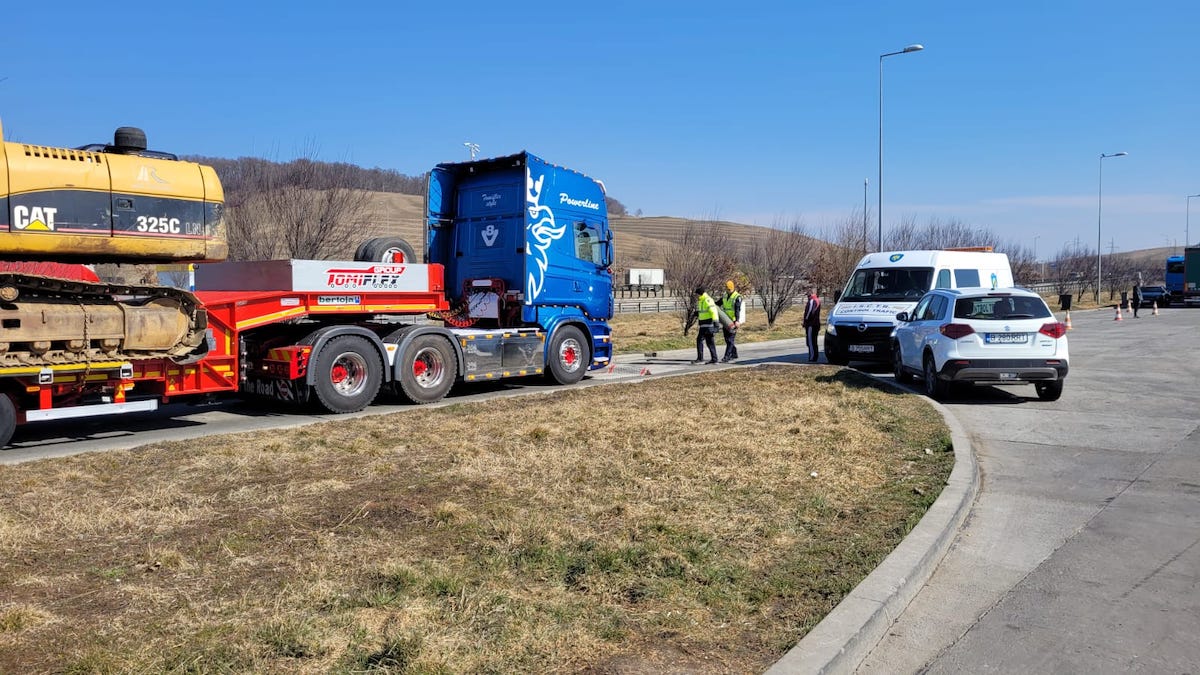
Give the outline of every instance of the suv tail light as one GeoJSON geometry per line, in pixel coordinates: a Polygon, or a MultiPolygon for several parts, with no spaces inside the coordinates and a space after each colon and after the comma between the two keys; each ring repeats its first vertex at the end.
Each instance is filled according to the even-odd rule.
{"type": "Polygon", "coordinates": [[[1039,330],[1039,333],[1056,339],[1064,337],[1067,331],[1065,324],[1061,322],[1045,323],[1039,330]]]}
{"type": "Polygon", "coordinates": [[[942,334],[952,339],[958,339],[973,334],[975,331],[971,326],[964,324],[949,323],[941,326],[939,329],[942,334]]]}

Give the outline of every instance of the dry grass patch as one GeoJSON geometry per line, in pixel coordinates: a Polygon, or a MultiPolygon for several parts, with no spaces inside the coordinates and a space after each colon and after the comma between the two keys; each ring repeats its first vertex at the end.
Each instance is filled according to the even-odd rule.
{"type": "Polygon", "coordinates": [[[7,492],[0,500],[0,598],[0,672],[519,672],[544,671],[657,672],[669,666],[695,672],[757,672],[778,658],[888,554],[937,496],[953,463],[947,431],[934,411],[916,397],[879,388],[868,378],[848,369],[770,366],[404,412],[270,432],[167,444],[0,468],[7,492]]]}
{"type": "MultiPolygon", "coordinates": [[[[683,335],[678,315],[674,312],[658,312],[660,313],[620,314],[613,317],[610,322],[615,353],[634,353],[689,348],[695,348],[696,329],[693,325],[687,336],[683,335]]],[[[803,307],[793,307],[783,312],[778,318],[774,327],[768,328],[765,314],[760,308],[747,309],[747,323],[739,328],[737,340],[739,344],[804,337],[804,330],[802,326],[803,307]]],[[[723,343],[719,331],[717,337],[718,346],[723,343]]]]}

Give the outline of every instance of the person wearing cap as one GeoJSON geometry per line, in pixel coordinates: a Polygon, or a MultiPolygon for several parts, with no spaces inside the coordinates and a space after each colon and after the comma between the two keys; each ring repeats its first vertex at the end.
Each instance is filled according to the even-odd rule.
{"type": "Polygon", "coordinates": [[[726,283],[727,292],[720,304],[723,311],[730,320],[728,324],[723,323],[722,328],[725,345],[723,356],[721,362],[725,363],[738,359],[738,353],[736,345],[736,335],[738,328],[745,321],[745,309],[741,295],[737,292],[735,283],[729,279],[726,283]]]}
{"type": "Polygon", "coordinates": [[[695,287],[694,294],[697,300],[698,328],[696,342],[697,358],[691,362],[693,365],[718,363],[716,352],[714,323],[718,309],[717,305],[702,287],[695,287]],[[705,363],[703,350],[706,344],[711,358],[705,363]]]}

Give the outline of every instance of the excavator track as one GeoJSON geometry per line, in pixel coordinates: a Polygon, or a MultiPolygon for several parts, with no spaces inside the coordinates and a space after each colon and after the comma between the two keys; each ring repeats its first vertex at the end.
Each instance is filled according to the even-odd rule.
{"type": "Polygon", "coordinates": [[[193,293],[167,286],[97,283],[0,271],[0,367],[82,364],[100,361],[170,358],[180,362],[190,361],[203,355],[207,325],[207,312],[193,293]]]}

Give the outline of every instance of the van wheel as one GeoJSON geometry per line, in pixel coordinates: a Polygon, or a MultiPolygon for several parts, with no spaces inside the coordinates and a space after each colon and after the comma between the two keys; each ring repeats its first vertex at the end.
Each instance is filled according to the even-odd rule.
{"type": "Polygon", "coordinates": [[[926,354],[924,361],[924,387],[926,395],[936,400],[942,400],[948,397],[949,390],[949,384],[939,378],[937,374],[934,360],[932,355],[926,354]]]}
{"type": "Polygon", "coordinates": [[[1035,390],[1039,399],[1045,401],[1053,401],[1057,400],[1061,397],[1064,382],[1060,379],[1055,381],[1039,382],[1035,382],[1035,390]]]}
{"type": "Polygon", "coordinates": [[[323,346],[314,361],[315,384],[313,388],[319,403],[325,410],[335,413],[347,413],[360,411],[373,401],[379,390],[382,380],[382,364],[375,348],[369,341],[357,336],[345,335],[332,339],[323,346]]]}
{"type": "Polygon", "coordinates": [[[827,331],[824,340],[824,348],[827,360],[830,364],[842,366],[848,365],[849,361],[848,356],[840,347],[836,339],[831,340],[827,331]]]}
{"type": "Polygon", "coordinates": [[[591,361],[590,350],[583,333],[578,327],[569,325],[558,328],[551,339],[548,356],[548,376],[554,381],[560,384],[573,384],[579,382],[586,373],[591,361]]]}
{"type": "Polygon", "coordinates": [[[441,336],[432,334],[416,337],[410,342],[401,359],[399,378],[395,388],[398,394],[414,404],[425,404],[435,402],[445,397],[453,385],[457,376],[457,361],[455,352],[449,342],[441,336]]]}

